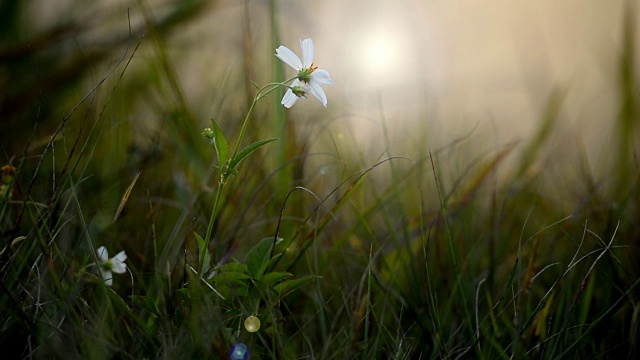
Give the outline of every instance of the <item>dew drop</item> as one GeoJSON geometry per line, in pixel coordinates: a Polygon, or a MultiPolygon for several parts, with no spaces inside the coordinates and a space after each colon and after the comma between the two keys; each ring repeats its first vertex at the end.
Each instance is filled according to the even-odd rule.
{"type": "Polygon", "coordinates": [[[253,332],[251,333],[258,331],[260,327],[260,321],[257,317],[252,315],[252,316],[247,317],[244,323],[245,329],[249,332],[253,332]]]}

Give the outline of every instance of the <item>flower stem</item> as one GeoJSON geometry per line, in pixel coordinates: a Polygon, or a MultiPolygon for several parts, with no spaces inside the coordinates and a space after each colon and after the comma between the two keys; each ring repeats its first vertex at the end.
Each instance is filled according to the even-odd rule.
{"type": "Polygon", "coordinates": [[[258,92],[258,93],[252,102],[252,103],[248,111],[244,121],[237,141],[235,146],[234,151],[230,159],[234,159],[236,157],[241,141],[244,136],[247,127],[248,121],[258,100],[258,98],[260,94],[260,92],[258,92]]]}
{"type": "MultiPolygon", "coordinates": [[[[224,168],[220,163],[220,169],[221,173],[219,179],[215,199],[208,226],[205,236],[203,250],[200,256],[198,275],[202,280],[203,275],[202,270],[204,267],[205,254],[208,250],[213,230],[213,226],[216,216],[223,189],[227,179],[233,170],[233,169],[224,168]]],[[[288,83],[297,78],[293,77],[281,83],[269,83],[260,88],[251,104],[243,122],[240,133],[237,140],[231,158],[228,160],[232,161],[238,154],[239,148],[246,131],[249,120],[257,102],[276,89],[281,86],[288,87],[288,83]]]]}
{"type": "Polygon", "coordinates": [[[204,274],[202,270],[204,266],[205,254],[208,249],[213,229],[213,226],[217,212],[217,210],[225,182],[221,176],[220,178],[217,189],[213,207],[210,218],[206,234],[205,236],[203,250],[200,255],[199,267],[198,272],[198,276],[202,279],[204,274]]]}
{"type": "Polygon", "coordinates": [[[241,130],[237,141],[234,150],[230,159],[234,159],[236,156],[243,138],[251,115],[257,102],[279,87],[284,86],[288,87],[288,83],[296,79],[296,77],[293,77],[281,83],[270,83],[265,85],[259,89],[251,105],[243,122],[241,130]]]}

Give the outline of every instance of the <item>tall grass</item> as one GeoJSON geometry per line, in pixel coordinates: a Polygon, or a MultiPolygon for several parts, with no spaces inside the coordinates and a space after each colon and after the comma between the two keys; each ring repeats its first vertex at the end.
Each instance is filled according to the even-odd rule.
{"type": "MultiPolygon", "coordinates": [[[[385,151],[372,157],[360,149],[347,124],[320,112],[320,121],[308,129],[289,119],[277,93],[258,103],[249,120],[246,144],[267,137],[281,138],[248,157],[225,184],[215,216],[211,217],[219,176],[213,147],[199,135],[208,124],[185,93],[168,41],[169,28],[186,25],[190,17],[205,7],[202,1],[179,3],[158,21],[144,1],[131,11],[141,17],[146,38],[127,26],[125,39],[105,53],[91,54],[78,44],[78,53],[67,54],[59,43],[66,33],[57,27],[41,37],[44,45],[55,48],[60,64],[81,54],[84,77],[68,78],[64,66],[48,68],[51,77],[67,79],[59,88],[36,95],[45,78],[27,76],[50,55],[37,48],[22,52],[32,40],[17,37],[18,24],[7,27],[2,39],[17,38],[0,51],[1,69],[15,72],[16,90],[5,92],[12,104],[3,115],[0,265],[0,347],[8,358],[228,358],[233,343],[246,343],[253,358],[392,359],[463,358],[634,358],[638,356],[639,287],[638,175],[635,128],[638,122],[638,92],[632,18],[626,19],[618,76],[620,107],[615,124],[618,144],[607,179],[593,176],[584,161],[557,166],[551,159],[559,157],[553,138],[565,135],[557,128],[565,94],[553,91],[541,113],[538,131],[528,140],[491,147],[472,131],[440,148],[432,148],[424,137],[414,139],[419,155],[406,156],[403,148],[393,148],[382,108],[379,119],[385,151]],[[98,270],[96,249],[104,244],[112,256],[124,248],[128,256],[126,274],[115,274],[112,287],[105,284],[98,270]],[[258,332],[248,332],[242,324],[252,314],[262,320],[258,332]],[[152,119],[139,119],[135,110],[141,104],[152,109],[152,119]],[[37,126],[23,122],[36,117],[37,126]]],[[[217,84],[215,119],[227,139],[237,139],[242,121],[256,91],[229,71],[217,84]]],[[[280,45],[275,0],[269,4],[272,46],[280,45]]],[[[3,3],[2,16],[17,22],[20,5],[11,1],[3,3]]],[[[253,50],[251,28],[245,24],[245,57],[253,50]]],[[[275,82],[285,79],[283,68],[273,65],[275,82]]],[[[243,74],[254,74],[252,61],[245,61],[243,74]]],[[[575,157],[586,156],[578,147],[575,157]]]]}

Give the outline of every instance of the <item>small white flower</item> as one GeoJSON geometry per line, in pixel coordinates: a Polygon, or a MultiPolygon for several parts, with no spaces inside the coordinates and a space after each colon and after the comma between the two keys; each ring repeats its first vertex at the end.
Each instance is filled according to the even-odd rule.
{"type": "Polygon", "coordinates": [[[306,93],[308,92],[315,96],[326,108],[327,104],[327,99],[324,91],[321,86],[333,84],[328,72],[322,69],[318,69],[313,63],[314,53],[314,45],[312,39],[306,39],[300,41],[302,52],[302,60],[288,48],[282,45],[276,49],[276,56],[292,68],[298,71],[297,78],[293,81],[281,102],[285,107],[290,108],[294,105],[298,98],[305,97],[306,93]]]}
{"type": "Polygon", "coordinates": [[[107,249],[103,245],[97,249],[97,254],[99,262],[98,267],[104,281],[107,286],[111,286],[113,281],[112,280],[112,273],[120,274],[125,273],[127,268],[124,262],[127,260],[127,256],[124,250],[120,252],[112,258],[109,258],[107,249]]]}

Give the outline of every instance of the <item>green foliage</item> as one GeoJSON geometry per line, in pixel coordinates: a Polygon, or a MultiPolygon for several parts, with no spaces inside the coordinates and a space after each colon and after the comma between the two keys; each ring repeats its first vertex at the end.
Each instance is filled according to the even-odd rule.
{"type": "Polygon", "coordinates": [[[211,266],[211,256],[208,248],[205,243],[205,241],[201,236],[194,232],[194,237],[196,238],[198,246],[198,251],[200,254],[204,254],[202,260],[202,265],[201,270],[203,274],[207,273],[210,270],[211,266]]]}
{"type": "Polygon", "coordinates": [[[254,247],[250,249],[246,256],[245,260],[249,273],[257,280],[261,280],[266,269],[267,264],[270,258],[274,244],[274,239],[270,238],[264,238],[254,247]]]}
{"type": "Polygon", "coordinates": [[[229,299],[235,296],[249,297],[248,302],[257,303],[263,300],[268,302],[268,308],[276,304],[271,300],[273,295],[279,301],[283,296],[315,279],[315,276],[306,276],[301,278],[289,279],[295,276],[289,272],[277,271],[267,271],[275,262],[281,258],[282,253],[273,254],[274,238],[264,238],[249,250],[245,258],[245,263],[232,262],[217,267],[212,282],[213,286],[229,299]]]}
{"type": "Polygon", "coordinates": [[[214,134],[212,138],[212,144],[214,145],[215,151],[217,158],[217,167],[219,171],[224,171],[221,166],[226,163],[228,156],[228,143],[221,128],[218,125],[212,118],[211,120],[214,134]]]}

